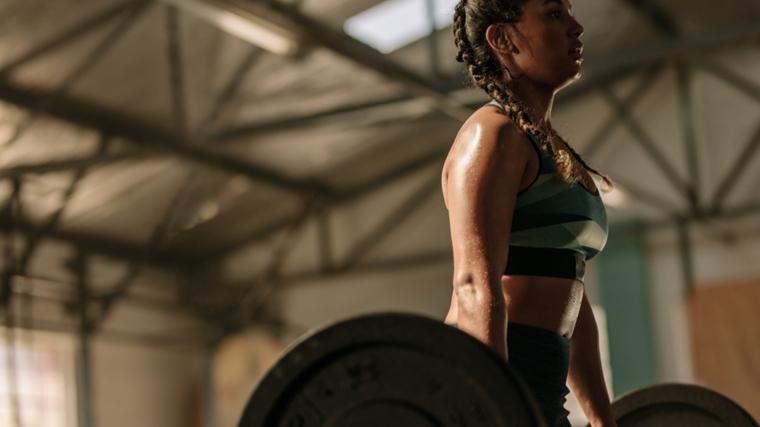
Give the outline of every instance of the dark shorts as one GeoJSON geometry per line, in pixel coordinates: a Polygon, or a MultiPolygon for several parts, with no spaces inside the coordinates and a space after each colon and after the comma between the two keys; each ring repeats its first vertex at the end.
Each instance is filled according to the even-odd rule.
{"type": "Polygon", "coordinates": [[[569,368],[570,340],[558,334],[547,330],[509,322],[507,334],[509,365],[516,370],[531,389],[543,413],[549,427],[571,427],[567,417],[569,413],[565,410],[564,405],[569,390],[566,386],[567,377],[569,368]]]}

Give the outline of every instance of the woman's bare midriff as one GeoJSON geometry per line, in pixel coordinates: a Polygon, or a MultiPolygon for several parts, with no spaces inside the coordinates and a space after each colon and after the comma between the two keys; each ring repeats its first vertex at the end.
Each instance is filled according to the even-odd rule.
{"type": "MultiPolygon", "coordinates": [[[[571,338],[580,309],[584,291],[583,283],[572,279],[532,276],[502,276],[502,287],[507,309],[508,321],[552,331],[567,338],[571,338]]],[[[457,322],[457,305],[456,294],[453,292],[450,310],[445,320],[448,324],[457,322]]]]}

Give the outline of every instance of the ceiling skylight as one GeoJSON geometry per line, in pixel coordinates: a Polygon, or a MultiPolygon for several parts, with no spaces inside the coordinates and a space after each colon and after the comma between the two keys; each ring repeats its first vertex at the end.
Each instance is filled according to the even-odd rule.
{"type": "Polygon", "coordinates": [[[453,20],[454,8],[460,0],[388,0],[349,19],[345,22],[344,29],[347,34],[384,53],[388,53],[430,34],[431,30],[430,15],[428,11],[429,2],[432,2],[435,25],[435,29],[441,29],[452,24],[453,20]]]}

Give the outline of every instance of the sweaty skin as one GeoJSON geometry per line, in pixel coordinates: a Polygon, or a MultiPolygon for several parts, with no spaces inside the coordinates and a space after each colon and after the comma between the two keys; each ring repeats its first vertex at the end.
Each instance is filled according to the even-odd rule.
{"type": "MultiPolygon", "coordinates": [[[[528,187],[538,174],[539,158],[528,138],[519,127],[496,108],[484,107],[477,111],[465,122],[455,140],[442,170],[442,189],[449,215],[454,258],[453,294],[445,323],[458,323],[459,328],[480,340],[507,359],[506,332],[507,321],[549,330],[571,339],[569,382],[593,427],[616,427],[602,375],[599,353],[597,327],[581,282],[570,279],[533,276],[503,275],[508,257],[510,230],[518,191],[528,187]]],[[[518,82],[510,91],[532,114],[546,134],[552,135],[551,113],[555,92],[580,77],[582,57],[578,50],[583,28],[569,13],[570,6],[567,0],[530,0],[523,6],[521,22],[513,24],[493,24],[486,30],[486,39],[492,51],[518,82]]],[[[595,193],[596,187],[589,174],[573,159],[582,186],[595,193]]],[[[551,143],[556,152],[569,152],[567,146],[557,137],[551,143]]]]}
{"type": "MultiPolygon", "coordinates": [[[[509,321],[550,330],[570,339],[580,311],[584,292],[583,283],[568,279],[534,276],[502,276],[508,255],[509,227],[518,191],[528,188],[538,174],[539,159],[528,138],[517,126],[496,108],[487,107],[479,110],[463,125],[444,166],[442,176],[442,186],[451,224],[455,266],[455,290],[452,294],[451,306],[445,323],[459,323],[459,328],[479,338],[501,332],[478,331],[477,326],[469,326],[471,315],[475,320],[504,307],[509,321]],[[493,289],[504,301],[490,301],[489,310],[461,304],[457,294],[466,293],[479,300],[483,298],[498,299],[484,294],[493,289]],[[488,290],[482,289],[486,282],[488,290]]],[[[590,183],[589,190],[595,192],[597,187],[586,171],[583,183],[590,183]]],[[[566,150],[557,139],[557,150],[566,150]]]]}

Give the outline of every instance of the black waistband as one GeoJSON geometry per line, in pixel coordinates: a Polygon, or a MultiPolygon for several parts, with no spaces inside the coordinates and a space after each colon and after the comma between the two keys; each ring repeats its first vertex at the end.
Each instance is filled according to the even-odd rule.
{"type": "Polygon", "coordinates": [[[535,248],[510,245],[507,264],[504,275],[516,275],[537,276],[567,278],[583,282],[585,274],[585,256],[580,252],[569,249],[545,248],[535,248]]]}

